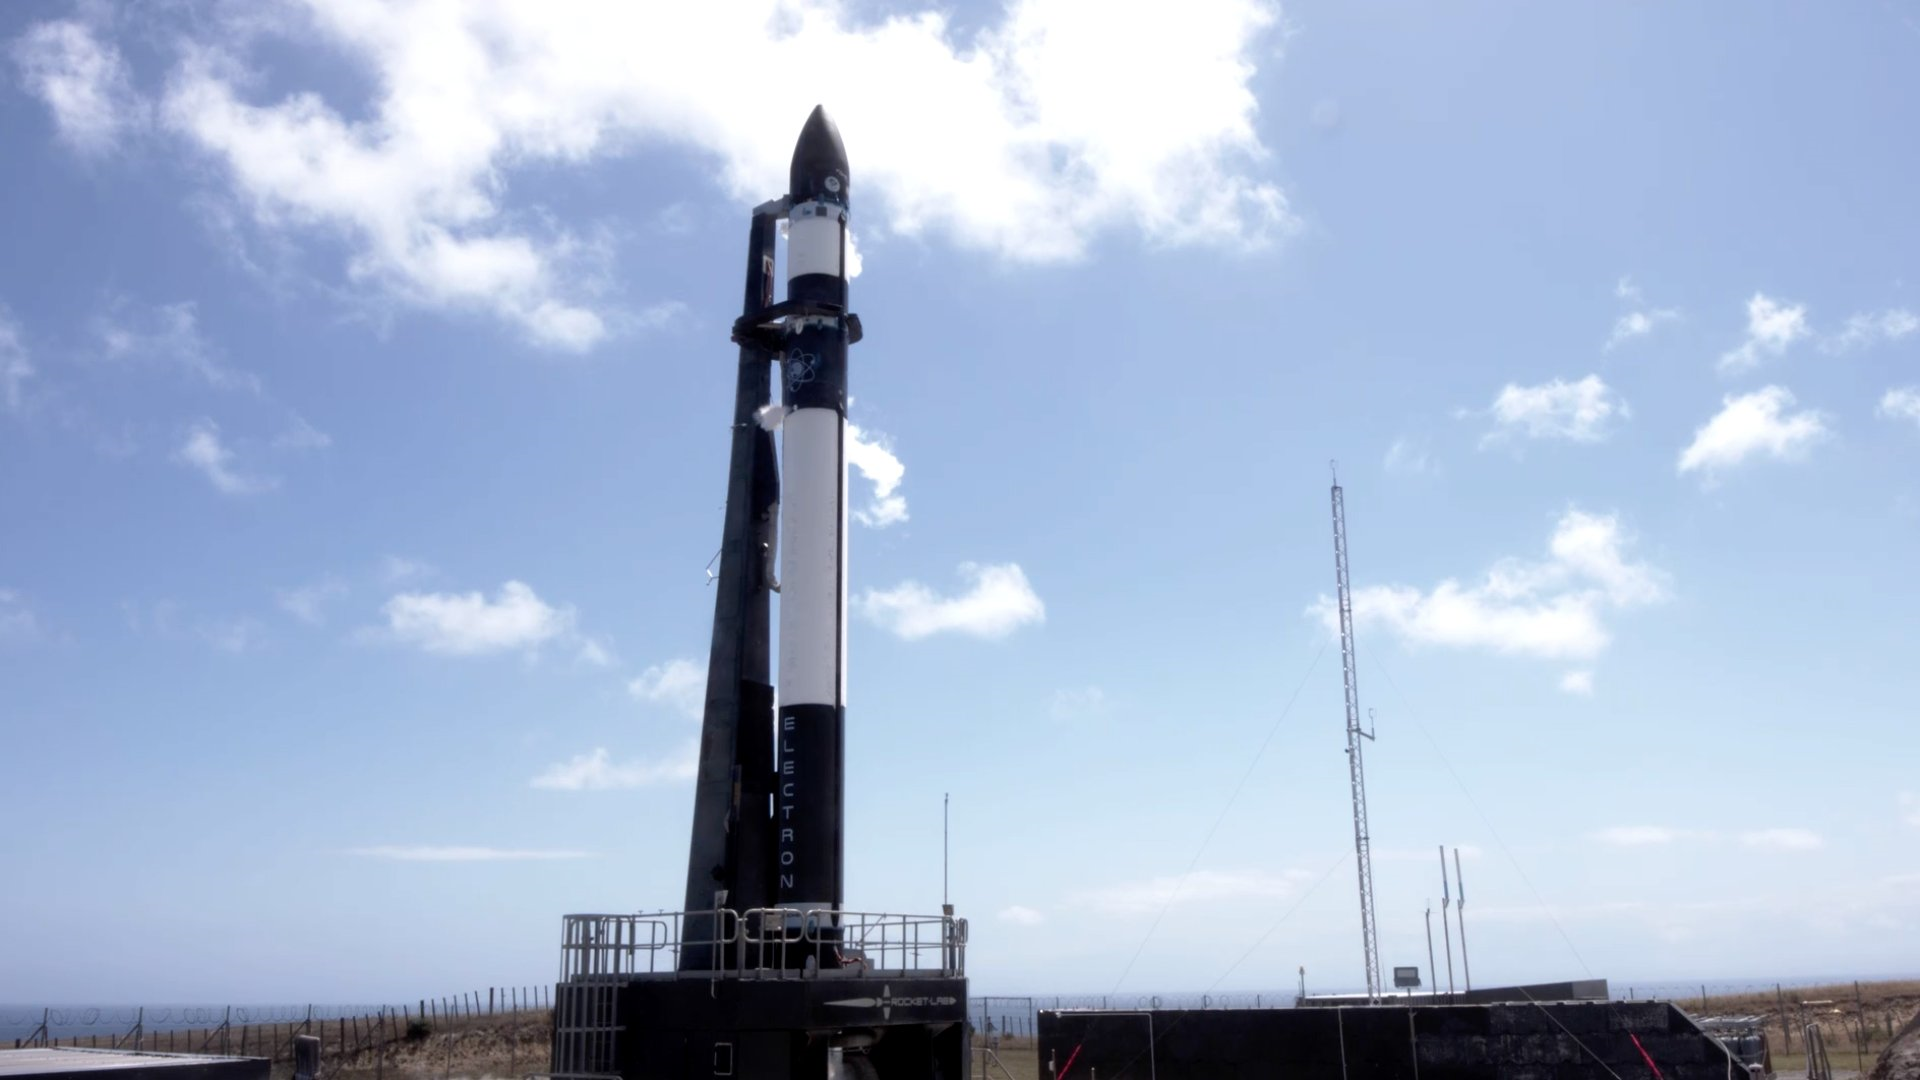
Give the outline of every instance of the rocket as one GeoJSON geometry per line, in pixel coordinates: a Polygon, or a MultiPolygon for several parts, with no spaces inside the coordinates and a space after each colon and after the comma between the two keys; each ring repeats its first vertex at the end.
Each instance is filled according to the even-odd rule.
{"type": "MultiPolygon", "coordinates": [[[[847,620],[847,482],[846,423],[848,346],[861,338],[859,318],[849,311],[846,260],[850,176],[844,146],[835,123],[817,106],[802,129],[791,159],[788,194],[755,208],[749,237],[743,311],[731,335],[740,346],[725,523],[723,532],[687,877],[685,942],[724,942],[738,934],[723,912],[786,912],[776,922],[829,942],[843,901],[843,793],[847,620]],[[788,223],[785,297],[775,302],[777,225],[788,223]],[[773,596],[779,595],[777,666],[770,655],[773,596]],[[779,406],[772,408],[771,376],[778,376],[779,406]]],[[[719,959],[714,949],[684,948],[679,957],[681,970],[705,970],[719,959]]]]}
{"type": "Polygon", "coordinates": [[[839,131],[822,107],[815,107],[800,135],[790,164],[786,300],[800,312],[786,317],[782,366],[782,426],[778,701],[774,804],[776,906],[798,911],[839,909],[843,898],[843,776],[847,627],[847,494],[846,421],[849,331],[844,314],[848,299],[846,260],[849,195],[848,161],[839,131]]]}

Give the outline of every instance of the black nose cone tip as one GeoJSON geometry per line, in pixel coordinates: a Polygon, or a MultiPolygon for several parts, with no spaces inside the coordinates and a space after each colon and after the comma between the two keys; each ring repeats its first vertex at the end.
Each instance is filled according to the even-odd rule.
{"type": "Polygon", "coordinates": [[[808,118],[797,141],[791,161],[789,193],[794,202],[824,201],[847,205],[850,182],[846,152],[837,126],[822,105],[817,105],[808,118]]]}

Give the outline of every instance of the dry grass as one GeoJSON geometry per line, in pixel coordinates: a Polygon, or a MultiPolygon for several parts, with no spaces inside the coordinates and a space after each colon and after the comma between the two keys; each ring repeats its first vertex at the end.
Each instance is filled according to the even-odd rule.
{"type": "Polygon", "coordinates": [[[1731,994],[1676,1002],[1692,1016],[1754,1014],[1764,1016],[1776,1074],[1784,1076],[1805,1076],[1804,1031],[1809,1024],[1818,1024],[1834,1069],[1866,1070],[1891,1040],[1897,1030],[1920,1010],[1920,981],[1882,981],[1842,984],[1787,989],[1777,992],[1731,994]]]}

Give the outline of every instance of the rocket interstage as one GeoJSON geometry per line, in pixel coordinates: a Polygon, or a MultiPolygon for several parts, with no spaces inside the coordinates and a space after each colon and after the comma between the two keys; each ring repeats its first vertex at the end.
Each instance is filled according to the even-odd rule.
{"type": "Polygon", "coordinates": [[[781,377],[782,386],[778,696],[773,824],[775,835],[775,905],[797,911],[838,911],[843,903],[843,776],[847,630],[847,465],[845,447],[848,334],[845,260],[849,186],[848,163],[838,129],[822,108],[815,108],[799,137],[790,168],[787,301],[808,313],[789,316],[784,325],[781,377]]]}

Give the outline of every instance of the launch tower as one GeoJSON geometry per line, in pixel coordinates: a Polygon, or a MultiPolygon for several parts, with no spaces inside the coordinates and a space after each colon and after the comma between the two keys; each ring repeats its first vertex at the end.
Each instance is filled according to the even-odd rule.
{"type": "Polygon", "coordinates": [[[565,1080],[675,1080],[735,1076],[766,1080],[963,1080],[967,1067],[965,924],[945,904],[940,915],[915,916],[848,911],[843,896],[847,566],[847,354],[862,328],[848,308],[846,262],[850,175],[841,135],[822,107],[813,110],[791,157],[788,194],[753,210],[742,313],[731,335],[739,348],[728,485],[684,903],[676,912],[566,916],[556,1006],[552,1074],[565,1080]],[[777,232],[787,221],[786,298],[774,302],[777,232]],[[775,592],[780,595],[777,707],[770,642],[775,592]],[[777,370],[783,395],[774,406],[770,385],[777,370]]]}

